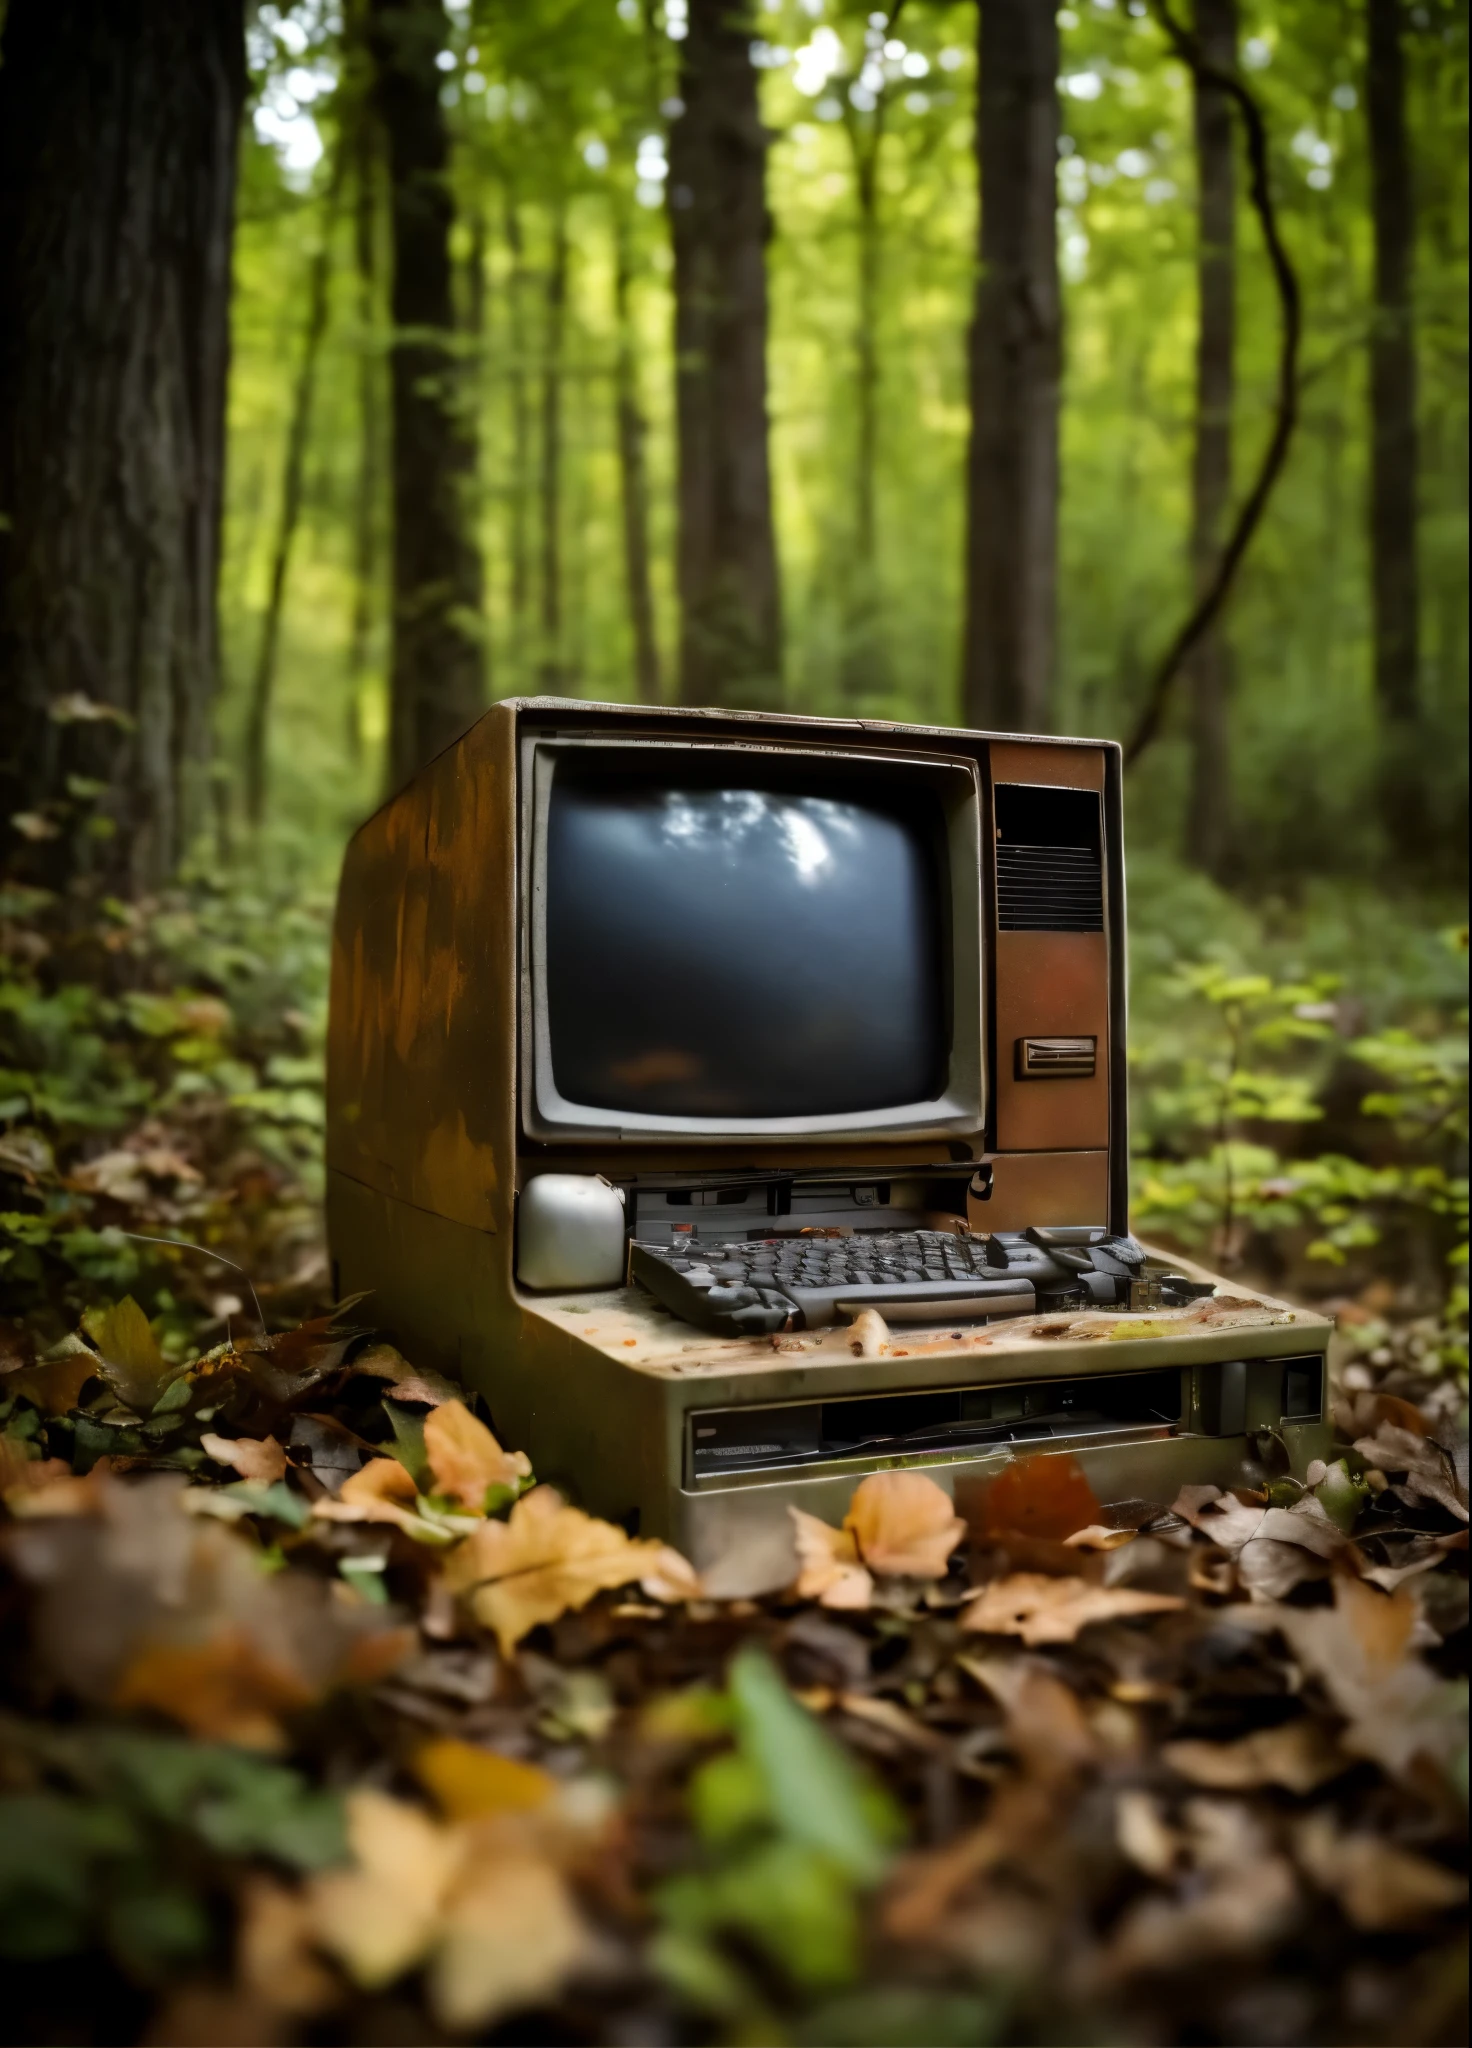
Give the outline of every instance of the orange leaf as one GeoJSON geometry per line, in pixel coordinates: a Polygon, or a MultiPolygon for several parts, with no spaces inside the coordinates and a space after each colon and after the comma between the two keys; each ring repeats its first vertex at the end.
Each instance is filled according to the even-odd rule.
{"type": "Polygon", "coordinates": [[[408,1470],[394,1458],[375,1458],[345,1481],[337,1496],[320,1498],[312,1508],[316,1518],[347,1522],[389,1522],[416,1534],[424,1526],[411,1509],[418,1492],[408,1470]]]}
{"type": "Polygon", "coordinates": [[[860,1562],[855,1540],[850,1530],[836,1528],[795,1507],[790,1507],[800,1571],[793,1591],[799,1599],[813,1599],[830,1608],[859,1610],[868,1608],[873,1592],[873,1579],[860,1562]]]}
{"type": "Polygon", "coordinates": [[[299,1675],[266,1656],[255,1644],[235,1631],[226,1631],[203,1643],[192,1645],[158,1644],[141,1649],[123,1669],[113,1696],[118,1707],[149,1707],[170,1717],[197,1736],[264,1748],[276,1748],[282,1741],[279,1716],[310,1703],[315,1694],[299,1675]]]}
{"type": "Polygon", "coordinates": [[[413,1769],[448,1820],[456,1821],[475,1820],[494,1813],[534,1810],[544,1804],[557,1790],[557,1782],[546,1770],[467,1742],[447,1737],[426,1743],[413,1758],[413,1769]]]}
{"type": "Polygon", "coordinates": [[[944,1576],[950,1555],[967,1534],[966,1523],[956,1515],[949,1495],[932,1479],[918,1471],[887,1471],[871,1474],[856,1488],[843,1527],[852,1532],[864,1564],[878,1574],[936,1579],[944,1576]]]}
{"type": "Polygon", "coordinates": [[[1043,1453],[1015,1458],[980,1494],[979,1514],[973,1524],[984,1538],[1001,1538],[1010,1532],[1059,1540],[1100,1521],[1100,1504],[1077,1459],[1070,1455],[1043,1453]]]}
{"type": "Polygon", "coordinates": [[[3,1384],[6,1398],[19,1394],[52,1415],[64,1414],[76,1406],[83,1384],[100,1370],[98,1356],[77,1339],[76,1348],[25,1367],[5,1377],[3,1384]]]}
{"type": "Polygon", "coordinates": [[[1178,1597],[1134,1590],[1093,1585],[1080,1578],[1059,1578],[1033,1573],[1016,1573],[987,1585],[966,1607],[962,1625],[969,1631],[1020,1636],[1027,1645],[1073,1641],[1082,1629],[1092,1623],[1143,1614],[1177,1610],[1187,1604],[1178,1597]]]}
{"type": "Polygon", "coordinates": [[[531,1467],[524,1453],[506,1453],[493,1435],[459,1400],[449,1400],[431,1410],[424,1423],[425,1452],[439,1493],[457,1500],[474,1513],[485,1512],[488,1493],[494,1488],[517,1490],[520,1480],[530,1475],[531,1467]]]}
{"type": "Polygon", "coordinates": [[[245,1480],[262,1484],[271,1484],[285,1477],[287,1461],[284,1449],[273,1437],[228,1439],[206,1432],[200,1439],[201,1447],[211,1459],[230,1466],[245,1480]]]}

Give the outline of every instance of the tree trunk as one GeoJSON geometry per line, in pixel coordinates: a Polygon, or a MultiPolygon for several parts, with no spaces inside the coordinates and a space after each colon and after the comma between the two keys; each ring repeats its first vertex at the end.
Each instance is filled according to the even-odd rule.
{"type": "Polygon", "coordinates": [[[684,702],[770,708],[781,701],[780,608],[769,477],[766,361],[767,328],[765,159],[768,138],[759,117],[756,73],[750,59],[752,20],[738,0],[690,0],[688,34],[681,46],[680,113],[669,135],[669,202],[674,261],[679,540],[678,579],[682,611],[680,686],[684,702]]]}
{"type": "Polygon", "coordinates": [[[216,590],[219,556],[230,267],[238,131],[245,90],[242,0],[9,0],[0,76],[0,703],[0,833],[42,879],[62,884],[88,869],[113,889],[149,889],[163,882],[204,817],[210,710],[218,671],[216,590]],[[95,805],[75,796],[79,776],[105,786],[95,805]]]}
{"type": "Polygon", "coordinates": [[[971,433],[968,469],[967,601],[963,677],[966,714],[971,724],[1008,730],[1047,730],[1052,679],[1056,580],[1061,319],[1055,228],[1059,46],[1053,7],[1044,0],[979,0],[977,153],[981,188],[979,260],[970,343],[971,433]]]}
{"type": "Polygon", "coordinates": [[[509,393],[511,412],[510,588],[511,648],[518,684],[525,681],[527,623],[530,603],[530,559],[528,525],[531,485],[531,451],[532,427],[529,395],[526,314],[527,275],[520,217],[515,200],[507,194],[506,229],[511,266],[507,295],[510,333],[509,393]]]}
{"type": "Polygon", "coordinates": [[[887,103],[882,89],[866,133],[859,110],[849,109],[847,124],[854,162],[858,236],[858,264],[855,336],[855,405],[856,409],[854,549],[846,581],[841,687],[850,710],[877,709],[887,695],[890,678],[885,648],[877,551],[876,498],[880,380],[877,336],[881,299],[881,230],[878,181],[887,103]]]}
{"type": "Polygon", "coordinates": [[[561,684],[563,669],[563,616],[561,524],[563,361],[569,253],[565,207],[559,200],[554,214],[551,256],[546,282],[542,396],[542,455],[540,483],[541,635],[540,686],[554,692],[561,684]]]}
{"type": "Polygon", "coordinates": [[[393,518],[393,596],[388,771],[394,788],[458,736],[483,707],[482,570],[471,514],[476,449],[463,399],[461,367],[455,344],[450,244],[454,208],[448,180],[449,149],[436,58],[445,46],[447,25],[441,0],[370,0],[369,31],[375,66],[377,107],[387,146],[392,230],[391,462],[393,518]]]}
{"type": "Polygon", "coordinates": [[[642,703],[659,703],[661,695],[659,654],[655,628],[648,539],[648,488],[645,450],[648,427],[639,399],[636,352],[630,309],[631,271],[628,224],[621,210],[615,217],[615,308],[617,332],[616,419],[622,505],[625,574],[638,699],[642,703]]]}
{"type": "Polygon", "coordinates": [[[359,475],[353,527],[353,598],[347,659],[349,685],[348,744],[353,760],[360,760],[363,748],[363,685],[366,676],[378,558],[379,502],[381,483],[381,397],[380,372],[375,337],[379,321],[377,242],[378,141],[371,99],[360,92],[353,107],[354,207],[354,254],[357,282],[359,475]]]}
{"type": "Polygon", "coordinates": [[[1414,217],[1399,0],[1367,0],[1368,57],[1366,91],[1371,168],[1375,318],[1371,346],[1371,479],[1369,520],[1374,628],[1374,682],[1380,721],[1380,807],[1386,835],[1399,858],[1413,858],[1426,839],[1416,755],[1420,720],[1417,519],[1418,472],[1417,383],[1412,300],[1414,217]]]}
{"type": "MultiPolygon", "coordinates": [[[[1234,136],[1230,100],[1220,90],[1193,74],[1195,135],[1198,173],[1198,329],[1196,359],[1196,425],[1193,473],[1191,560],[1197,598],[1208,588],[1218,565],[1231,492],[1236,314],[1236,204],[1234,136]]],[[[1222,879],[1229,860],[1231,791],[1229,741],[1231,654],[1222,620],[1218,617],[1200,641],[1189,662],[1191,779],[1186,835],[1188,858],[1207,873],[1222,879]]],[[[1196,0],[1196,38],[1206,64],[1222,71],[1235,71],[1237,61],[1237,0],[1196,0]]]]}
{"type": "Polygon", "coordinates": [[[254,828],[263,822],[267,792],[269,732],[279,638],[288,569],[301,508],[305,459],[309,439],[318,355],[328,322],[332,235],[335,228],[343,159],[339,152],[325,199],[320,243],[310,266],[307,291],[307,312],[287,440],[277,534],[267,600],[249,704],[245,739],[246,813],[254,828]]]}

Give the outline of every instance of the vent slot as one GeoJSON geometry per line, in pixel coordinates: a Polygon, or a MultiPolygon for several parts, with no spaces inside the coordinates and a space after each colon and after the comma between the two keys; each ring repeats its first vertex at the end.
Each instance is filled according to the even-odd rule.
{"type": "Polygon", "coordinates": [[[994,790],[999,930],[1010,931],[1094,932],[1103,930],[1103,885],[1100,799],[1095,792],[1021,784],[998,784],[994,790]]]}

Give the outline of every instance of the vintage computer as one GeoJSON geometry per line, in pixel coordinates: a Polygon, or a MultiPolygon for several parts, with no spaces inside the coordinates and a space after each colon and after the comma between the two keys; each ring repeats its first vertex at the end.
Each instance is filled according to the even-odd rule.
{"type": "Polygon", "coordinates": [[[1254,1449],[1302,1466],[1325,1449],[1324,1320],[1149,1253],[1129,1235],[1121,762],[1113,743],[996,735],[875,722],[527,699],[499,703],[358,830],[345,860],[334,935],[328,1074],[328,1229],[337,1292],[372,1291],[372,1313],[409,1354],[483,1392],[501,1436],[587,1508],[681,1546],[719,1591],[752,1591],[792,1577],[791,1505],[839,1521],[857,1479],[880,1467],[919,1466],[968,1502],[1020,1451],[1076,1455],[1103,1501],[1168,1501],[1182,1481],[1234,1482],[1254,1449]]]}

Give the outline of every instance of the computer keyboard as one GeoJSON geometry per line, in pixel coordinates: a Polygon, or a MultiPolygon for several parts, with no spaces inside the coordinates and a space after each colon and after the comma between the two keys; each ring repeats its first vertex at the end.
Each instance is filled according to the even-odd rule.
{"type": "Polygon", "coordinates": [[[732,1242],[632,1243],[629,1274],[684,1320],[719,1334],[747,1336],[823,1326],[875,1307],[891,1322],[989,1319],[1073,1306],[1159,1307],[1209,1291],[1176,1275],[1145,1277],[1145,1252],[1132,1240],[1097,1229],[1063,1227],[980,1238],[936,1231],[817,1233],[732,1242]]]}

